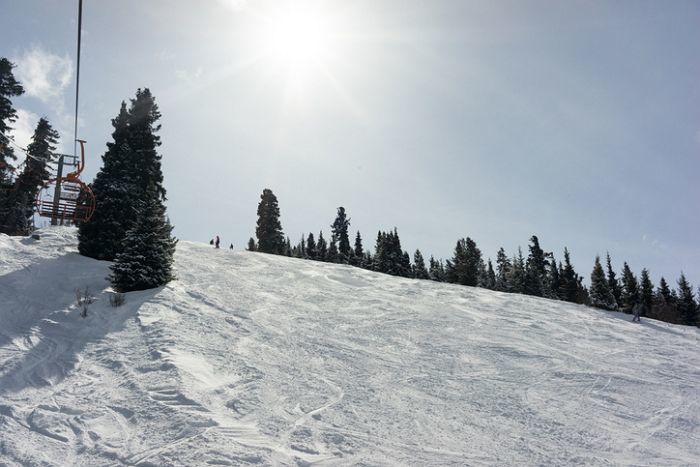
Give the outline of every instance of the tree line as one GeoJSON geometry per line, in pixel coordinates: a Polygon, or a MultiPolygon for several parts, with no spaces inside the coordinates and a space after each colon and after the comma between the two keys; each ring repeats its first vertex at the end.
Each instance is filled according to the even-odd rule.
{"type": "Polygon", "coordinates": [[[642,269],[639,278],[625,261],[619,279],[613,267],[610,253],[606,255],[606,270],[596,256],[589,287],[583,283],[584,277],[578,273],[573,266],[568,248],[564,247],[563,260],[556,260],[554,253],[543,250],[537,236],[533,235],[529,240],[527,257],[519,246],[516,254],[508,255],[502,246],[498,251],[494,265],[490,257],[485,260],[475,241],[469,237],[457,239],[452,258],[444,260],[431,256],[427,264],[421,251],[417,249],[412,257],[402,247],[397,229],[378,232],[373,252],[364,248],[361,234],[358,230],[352,247],[349,235],[350,220],[344,207],[338,207],[328,239],[324,238],[322,229],[316,238],[313,233],[304,234],[295,245],[283,234],[278,200],[270,189],[264,189],[257,210],[258,218],[255,232],[257,240],[251,237],[248,242],[248,250],[332,263],[346,264],[396,276],[480,287],[501,292],[516,293],[586,305],[606,310],[631,313],[636,305],[641,305],[641,316],[678,324],[700,326],[700,306],[691,285],[682,272],[677,282],[677,288],[672,289],[662,276],[657,287],[652,284],[648,268],[642,269]]]}

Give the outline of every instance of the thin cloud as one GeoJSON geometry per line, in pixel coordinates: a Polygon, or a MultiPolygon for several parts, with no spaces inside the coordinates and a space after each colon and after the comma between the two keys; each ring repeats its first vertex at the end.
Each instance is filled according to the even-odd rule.
{"type": "Polygon", "coordinates": [[[23,55],[15,59],[17,79],[21,82],[28,96],[34,97],[46,103],[58,103],[63,104],[63,96],[73,77],[74,68],[72,60],[67,55],[62,57],[46,51],[39,47],[34,46],[23,55]]]}
{"type": "Polygon", "coordinates": [[[186,83],[193,83],[198,81],[202,78],[203,74],[203,70],[201,66],[200,66],[193,70],[179,69],[175,70],[175,75],[182,81],[186,83]]]}
{"type": "MultiPolygon", "coordinates": [[[[26,148],[31,141],[34,130],[39,119],[39,116],[27,110],[18,107],[17,112],[17,120],[13,125],[12,135],[14,138],[16,144],[24,148],[26,148]]],[[[19,161],[23,160],[23,155],[16,153],[19,161]]]]}

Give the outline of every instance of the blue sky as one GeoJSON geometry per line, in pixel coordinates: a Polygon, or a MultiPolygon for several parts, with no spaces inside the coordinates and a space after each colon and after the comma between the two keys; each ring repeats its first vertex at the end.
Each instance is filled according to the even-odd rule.
{"type": "MultiPolygon", "coordinates": [[[[537,2],[398,1],[384,0],[294,2],[255,0],[163,0],[106,2],[85,0],[79,134],[88,141],[88,179],[97,171],[120,101],[133,96],[137,87],[150,87],[162,111],[162,151],[169,212],[178,238],[206,241],[217,234],[240,249],[254,233],[256,208],[262,188],[270,187],[279,197],[284,231],[295,241],[310,230],[328,232],[337,206],[343,205],[370,247],[378,229],[398,228],[405,249],[420,248],[425,256],[450,257],[457,238],[471,236],[486,256],[493,258],[500,245],[512,254],[536,233],[544,249],[561,258],[567,245],[578,272],[588,279],[595,255],[610,251],[617,270],[625,259],[638,274],[646,266],[656,283],[662,274],[673,284],[682,269],[695,285],[700,281],[700,221],[698,215],[700,158],[700,3],[691,1],[537,2]],[[291,11],[312,17],[305,26],[322,28],[324,43],[311,63],[283,43],[295,43],[298,29],[285,30],[291,11]],[[282,28],[282,51],[270,52],[268,38],[282,28]]],[[[76,0],[0,0],[0,54],[18,63],[17,74],[30,92],[14,101],[21,114],[16,138],[26,138],[39,115],[48,117],[69,142],[72,136],[76,0]]]]}

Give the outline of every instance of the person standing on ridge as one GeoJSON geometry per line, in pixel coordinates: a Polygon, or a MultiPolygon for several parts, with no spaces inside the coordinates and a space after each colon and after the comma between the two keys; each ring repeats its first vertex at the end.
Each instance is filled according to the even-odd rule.
{"type": "Polygon", "coordinates": [[[230,247],[230,251],[231,250],[235,249],[233,248],[233,244],[231,243],[229,249],[230,247]]]}
{"type": "Polygon", "coordinates": [[[636,303],[633,309],[633,313],[634,315],[632,321],[633,322],[641,322],[640,316],[641,314],[642,308],[642,304],[640,303],[636,303]]]}
{"type": "Polygon", "coordinates": [[[218,249],[220,244],[220,239],[218,235],[215,238],[215,248],[218,249]]]}

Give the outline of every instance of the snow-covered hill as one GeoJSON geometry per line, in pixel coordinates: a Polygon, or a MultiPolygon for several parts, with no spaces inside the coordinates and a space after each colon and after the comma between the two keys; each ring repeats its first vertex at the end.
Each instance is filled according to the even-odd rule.
{"type": "Polygon", "coordinates": [[[254,253],[212,249],[207,245],[180,241],[176,258],[179,280],[161,289],[128,294],[123,307],[110,308],[105,291],[109,264],[77,256],[75,230],[58,228],[43,231],[41,240],[0,237],[0,465],[307,465],[652,465],[697,465],[700,461],[700,359],[698,330],[648,320],[634,325],[627,316],[557,302],[431,282],[395,278],[358,269],[254,253]],[[86,319],[80,318],[73,289],[87,286],[98,295],[86,319]]]}

